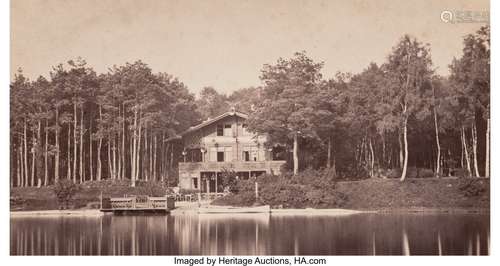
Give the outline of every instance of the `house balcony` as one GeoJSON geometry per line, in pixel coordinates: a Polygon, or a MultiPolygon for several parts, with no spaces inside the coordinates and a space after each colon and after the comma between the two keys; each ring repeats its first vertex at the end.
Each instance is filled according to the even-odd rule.
{"type": "Polygon", "coordinates": [[[264,171],[268,173],[272,173],[279,174],[281,166],[287,162],[283,160],[277,161],[242,161],[220,162],[179,162],[179,172],[182,173],[205,172],[219,172],[223,170],[223,169],[232,170],[236,172],[255,171],[264,171]]]}

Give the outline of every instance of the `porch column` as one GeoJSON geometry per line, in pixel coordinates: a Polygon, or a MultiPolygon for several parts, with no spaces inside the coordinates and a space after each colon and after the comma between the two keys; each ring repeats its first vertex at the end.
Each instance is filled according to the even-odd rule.
{"type": "Polygon", "coordinates": [[[207,193],[206,191],[207,195],[210,193],[210,176],[206,179],[207,193]]]}
{"type": "Polygon", "coordinates": [[[217,181],[218,177],[218,172],[215,172],[215,194],[217,194],[218,190],[217,184],[218,186],[218,179],[217,181]]]}

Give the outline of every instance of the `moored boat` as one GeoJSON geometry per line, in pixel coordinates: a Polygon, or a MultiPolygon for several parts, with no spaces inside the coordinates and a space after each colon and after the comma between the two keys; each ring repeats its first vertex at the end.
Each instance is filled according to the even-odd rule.
{"type": "Polygon", "coordinates": [[[217,206],[201,207],[198,209],[198,213],[270,213],[271,209],[269,205],[263,205],[265,206],[247,207],[232,207],[220,206],[222,207],[217,206]]]}

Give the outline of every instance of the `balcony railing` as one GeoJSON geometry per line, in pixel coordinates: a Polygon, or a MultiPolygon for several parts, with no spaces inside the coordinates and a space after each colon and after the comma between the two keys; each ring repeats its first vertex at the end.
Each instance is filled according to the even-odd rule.
{"type": "Polygon", "coordinates": [[[183,162],[179,163],[179,171],[191,172],[196,171],[220,171],[223,169],[238,171],[267,171],[271,169],[276,172],[279,171],[280,167],[287,161],[234,161],[232,162],[183,162]]]}

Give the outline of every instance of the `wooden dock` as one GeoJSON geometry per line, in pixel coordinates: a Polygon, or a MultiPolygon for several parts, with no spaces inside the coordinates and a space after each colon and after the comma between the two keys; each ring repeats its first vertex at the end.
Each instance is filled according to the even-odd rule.
{"type": "Polygon", "coordinates": [[[175,208],[175,197],[162,197],[130,196],[132,197],[110,198],[101,198],[101,205],[100,212],[111,212],[114,214],[129,214],[152,213],[165,214],[171,212],[169,211],[175,208]]]}

